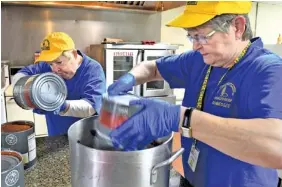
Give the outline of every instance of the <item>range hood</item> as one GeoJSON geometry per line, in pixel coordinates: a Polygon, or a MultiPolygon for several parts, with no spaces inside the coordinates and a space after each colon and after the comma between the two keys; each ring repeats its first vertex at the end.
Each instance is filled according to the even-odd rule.
{"type": "Polygon", "coordinates": [[[78,8],[99,9],[124,10],[143,11],[155,11],[153,12],[163,11],[175,8],[182,6],[183,6],[187,3],[184,1],[2,1],[1,4],[4,5],[19,5],[40,6],[56,7],[65,8],[78,8]]]}

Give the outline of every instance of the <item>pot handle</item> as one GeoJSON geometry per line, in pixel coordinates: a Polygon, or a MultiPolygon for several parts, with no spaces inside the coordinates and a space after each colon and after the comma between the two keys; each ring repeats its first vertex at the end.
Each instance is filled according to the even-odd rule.
{"type": "Polygon", "coordinates": [[[150,183],[151,185],[155,183],[156,183],[157,180],[158,168],[165,166],[170,164],[175,160],[184,152],[184,148],[180,148],[179,150],[171,154],[173,155],[168,159],[154,166],[151,171],[151,178],[150,183]]]}

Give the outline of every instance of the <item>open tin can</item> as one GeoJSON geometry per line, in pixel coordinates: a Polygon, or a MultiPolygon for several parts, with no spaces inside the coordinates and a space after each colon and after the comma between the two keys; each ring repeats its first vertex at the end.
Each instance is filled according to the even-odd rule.
{"type": "Polygon", "coordinates": [[[24,169],[22,159],[23,161],[21,154],[15,151],[2,149],[1,152],[1,186],[4,187],[24,187],[25,183],[24,182],[24,169]]]}
{"type": "Polygon", "coordinates": [[[140,97],[130,94],[114,96],[109,96],[105,94],[102,99],[102,106],[99,119],[100,123],[106,127],[106,128],[113,129],[117,128],[119,126],[130,117],[134,114],[142,109],[139,105],[129,105],[130,101],[134,100],[138,100],[141,98],[140,97]]]}
{"type": "Polygon", "coordinates": [[[17,151],[17,152],[21,153],[22,157],[22,163],[24,167],[25,170],[30,169],[35,165],[37,159],[36,156],[36,145],[35,132],[34,123],[30,121],[22,121],[18,120],[20,121],[12,121],[4,123],[1,124],[1,148],[17,151]]]}
{"type": "Polygon", "coordinates": [[[47,111],[52,111],[56,109],[62,105],[65,100],[67,96],[67,88],[65,83],[63,79],[59,76],[51,72],[40,74],[31,76],[27,76],[23,77],[17,81],[14,87],[13,91],[13,95],[16,103],[22,108],[27,110],[37,108],[47,111]]]}

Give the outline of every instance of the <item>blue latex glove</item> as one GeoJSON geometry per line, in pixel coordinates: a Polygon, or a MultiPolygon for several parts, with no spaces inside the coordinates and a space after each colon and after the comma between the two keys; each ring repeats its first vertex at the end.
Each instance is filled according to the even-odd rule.
{"type": "Polygon", "coordinates": [[[41,109],[36,109],[38,108],[34,109],[33,108],[33,112],[37,114],[44,115],[48,113],[49,112],[41,109]]]}
{"type": "Polygon", "coordinates": [[[129,73],[127,73],[121,77],[115,82],[109,86],[107,91],[110,96],[122,94],[120,93],[126,93],[132,89],[136,82],[136,81],[135,77],[131,74],[129,73]]]}
{"type": "Polygon", "coordinates": [[[110,133],[113,144],[116,148],[123,147],[124,150],[131,150],[142,149],[153,141],[161,137],[167,136],[173,131],[178,131],[179,120],[180,116],[180,105],[174,105],[164,101],[159,100],[142,98],[143,99],[131,101],[130,104],[131,105],[137,104],[142,106],[142,110],[135,114],[117,128],[110,133]]]}
{"type": "Polygon", "coordinates": [[[40,109],[33,109],[33,112],[38,114],[45,115],[49,113],[53,113],[53,114],[57,115],[62,111],[63,111],[67,108],[67,104],[65,101],[62,105],[53,111],[47,111],[40,109]]]}

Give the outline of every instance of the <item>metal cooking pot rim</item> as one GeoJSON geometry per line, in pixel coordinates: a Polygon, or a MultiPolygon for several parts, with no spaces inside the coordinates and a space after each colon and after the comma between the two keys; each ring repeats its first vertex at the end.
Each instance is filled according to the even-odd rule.
{"type": "Polygon", "coordinates": [[[143,153],[150,152],[155,149],[159,149],[158,148],[167,144],[173,139],[174,132],[173,132],[169,135],[165,136],[168,137],[167,140],[166,140],[159,145],[151,148],[141,150],[127,151],[121,151],[103,150],[92,148],[86,145],[79,143],[80,140],[75,137],[72,137],[72,134],[75,133],[73,129],[75,128],[75,126],[83,121],[86,121],[92,118],[95,120],[95,117],[98,121],[98,115],[94,116],[93,116],[86,118],[84,118],[72,124],[69,129],[68,132],[69,141],[75,142],[79,146],[81,146],[87,150],[92,151],[94,151],[100,153],[105,153],[105,152],[114,154],[118,155],[119,154],[126,154],[126,155],[130,154],[134,154],[142,152],[143,153]]]}
{"type": "MultiPolygon", "coordinates": [[[[131,154],[140,152],[144,153],[145,151],[149,151],[148,152],[159,147],[160,146],[164,145],[163,144],[167,144],[173,137],[174,132],[172,132],[170,137],[164,142],[162,142],[162,144],[157,146],[155,147],[145,149],[141,150],[126,151],[122,151],[116,150],[115,151],[109,150],[103,150],[92,148],[83,144],[77,142],[80,140],[76,140],[75,142],[79,145],[77,146],[81,146],[87,149],[88,150],[98,152],[110,152],[116,154],[123,154],[127,153],[126,154],[131,153],[133,153],[131,154]]],[[[68,138],[72,141],[73,141],[70,137],[68,138]]]]}

